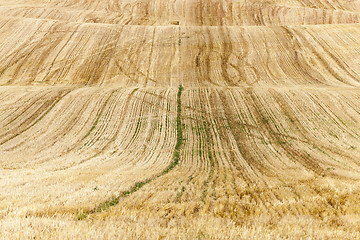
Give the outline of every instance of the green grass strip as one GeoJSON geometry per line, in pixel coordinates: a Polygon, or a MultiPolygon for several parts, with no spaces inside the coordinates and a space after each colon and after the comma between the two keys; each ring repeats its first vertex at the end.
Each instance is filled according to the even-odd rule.
{"type": "Polygon", "coordinates": [[[77,219],[82,220],[86,218],[90,214],[106,211],[111,207],[117,205],[120,201],[120,199],[128,196],[142,188],[145,185],[149,183],[157,178],[162,176],[166,174],[179,164],[180,160],[180,151],[183,144],[182,124],[181,117],[181,97],[183,89],[184,89],[182,85],[180,85],[178,90],[177,97],[177,116],[176,120],[177,140],[173,156],[173,160],[166,169],[165,169],[159,174],[149,179],[142,181],[137,182],[128,190],[121,192],[119,196],[110,199],[100,204],[96,207],[90,211],[84,212],[83,211],[79,213],[77,219]]]}

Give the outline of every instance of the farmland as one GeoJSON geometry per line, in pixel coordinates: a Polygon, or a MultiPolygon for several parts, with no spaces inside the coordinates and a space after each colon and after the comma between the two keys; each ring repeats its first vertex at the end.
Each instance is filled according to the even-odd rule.
{"type": "Polygon", "coordinates": [[[284,0],[279,1],[211,0],[170,1],[158,0],[84,0],[51,1],[47,0],[0,0],[0,239],[280,239],[360,239],[360,1],[284,0]]]}

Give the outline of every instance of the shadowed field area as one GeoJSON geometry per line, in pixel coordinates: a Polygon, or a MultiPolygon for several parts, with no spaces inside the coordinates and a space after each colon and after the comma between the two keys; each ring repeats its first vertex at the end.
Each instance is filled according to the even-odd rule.
{"type": "Polygon", "coordinates": [[[280,239],[360,239],[360,79],[360,1],[283,0],[279,1],[211,0],[170,1],[158,0],[84,0],[51,1],[43,0],[0,1],[0,239],[280,239]]]}

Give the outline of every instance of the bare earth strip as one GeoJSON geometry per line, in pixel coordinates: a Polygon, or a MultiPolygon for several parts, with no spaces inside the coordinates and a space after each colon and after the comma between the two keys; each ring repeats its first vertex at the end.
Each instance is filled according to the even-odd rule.
{"type": "Polygon", "coordinates": [[[192,0],[186,1],[141,0],[137,1],[89,0],[83,1],[9,0],[0,3],[0,239],[142,239],[360,239],[360,53],[360,1],[285,0],[277,1],[192,0]]]}

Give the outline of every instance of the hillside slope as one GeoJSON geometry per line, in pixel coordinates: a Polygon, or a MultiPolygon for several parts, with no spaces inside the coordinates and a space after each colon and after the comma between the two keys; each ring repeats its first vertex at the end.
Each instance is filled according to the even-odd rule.
{"type": "Polygon", "coordinates": [[[319,0],[293,1],[197,0],[185,1],[141,0],[137,1],[123,0],[74,0],[60,1],[38,0],[0,1],[0,239],[45,239],[152,239],[165,238],[206,239],[277,238],[352,239],[360,238],[360,82],[360,1],[319,0]]]}

